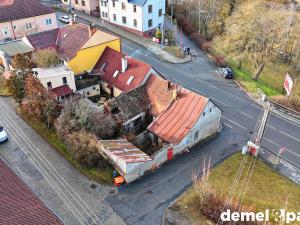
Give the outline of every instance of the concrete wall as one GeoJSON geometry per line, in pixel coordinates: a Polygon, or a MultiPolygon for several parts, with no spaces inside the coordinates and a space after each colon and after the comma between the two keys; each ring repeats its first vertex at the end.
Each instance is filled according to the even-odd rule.
{"type": "MultiPolygon", "coordinates": [[[[127,164],[116,157],[107,152],[108,157],[118,163],[117,169],[126,181],[128,183],[132,182],[142,176],[147,172],[151,170],[155,170],[167,161],[168,161],[168,151],[171,150],[173,151],[173,157],[177,155],[182,154],[187,148],[191,147],[196,144],[217,133],[220,128],[221,110],[217,107],[209,100],[202,114],[194,126],[182,141],[178,145],[166,144],[158,151],[151,156],[152,160],[151,161],[135,163],[127,163],[127,164]],[[199,132],[197,136],[195,136],[195,132],[199,132]]],[[[152,134],[146,131],[135,138],[140,139],[141,140],[149,135],[151,136],[152,134]]]]}
{"type": "Polygon", "coordinates": [[[10,37],[13,39],[22,37],[27,34],[49,30],[54,29],[58,27],[58,25],[55,13],[51,13],[53,14],[48,14],[44,15],[17,20],[1,23],[0,24],[0,40],[5,38],[10,37]],[[32,28],[31,29],[27,29],[26,27],[26,23],[31,23],[32,28]],[[46,19],[51,19],[52,23],[52,24],[47,25],[46,23],[46,19]],[[3,29],[8,29],[8,35],[4,35],[3,29]]]}
{"type": "MultiPolygon", "coordinates": [[[[100,11],[103,11],[107,12],[109,13],[109,17],[108,19],[111,23],[130,28],[142,32],[143,23],[142,18],[142,7],[136,6],[136,12],[133,11],[133,9],[134,5],[127,2],[129,1],[125,0],[121,0],[119,1],[115,1],[115,7],[113,7],[113,1],[108,1],[108,6],[104,7],[100,5],[100,11]],[[127,23],[125,24],[122,23],[122,16],[126,17],[127,23]],[[122,10],[122,3],[125,3],[126,9],[127,10],[122,10]],[[137,21],[137,25],[135,28],[134,23],[134,19],[138,20],[137,21]],[[116,22],[113,18],[114,13],[116,16],[116,22]]],[[[106,19],[107,21],[106,17],[101,19],[106,19]]],[[[100,12],[100,16],[101,15],[103,14],[100,12]]]]}
{"type": "Polygon", "coordinates": [[[69,72],[64,73],[66,74],[62,74],[56,75],[58,74],[54,74],[51,76],[45,77],[37,75],[37,77],[46,89],[47,87],[47,83],[50,82],[51,82],[52,86],[52,88],[55,88],[64,85],[63,82],[63,77],[66,77],[67,81],[67,83],[71,89],[75,92],[76,91],[76,87],[75,82],[74,75],[71,71],[69,72]]]}
{"type": "Polygon", "coordinates": [[[103,81],[101,83],[101,88],[104,92],[113,96],[114,97],[116,97],[123,93],[121,90],[115,87],[113,87],[113,93],[111,93],[111,89],[107,87],[109,86],[109,84],[103,81]]]}
{"type": "Polygon", "coordinates": [[[148,31],[156,28],[160,26],[159,25],[163,24],[164,21],[163,16],[159,17],[159,9],[162,9],[162,13],[164,16],[165,12],[165,0],[148,0],[144,6],[143,9],[143,32],[147,32],[148,31]],[[148,6],[151,5],[152,5],[152,13],[148,13],[148,6]],[[149,20],[152,19],[152,25],[150,28],[148,25],[148,20],[149,20]]]}
{"type": "Polygon", "coordinates": [[[78,0],[78,1],[77,5],[75,0],[61,0],[62,3],[66,5],[74,7],[75,9],[80,11],[83,12],[90,14],[90,12],[97,9],[98,6],[99,8],[99,0],[84,0],[85,4],[83,7],[82,0],[78,0]]]}
{"type": "Polygon", "coordinates": [[[77,91],[77,93],[79,93],[83,95],[85,97],[91,97],[95,96],[100,95],[100,85],[98,84],[91,86],[77,91]]]}
{"type": "Polygon", "coordinates": [[[115,7],[113,7],[113,1],[109,1],[106,7],[101,5],[101,0],[100,1],[100,11],[101,19],[106,20],[114,24],[128,29],[128,31],[137,31],[136,34],[140,35],[144,35],[144,33],[148,33],[150,30],[153,33],[157,27],[163,23],[163,16],[165,13],[165,0],[148,0],[144,6],[136,6],[136,12],[133,12],[134,4],[128,3],[128,0],[123,0],[115,1],[115,7]],[[152,13],[148,13],[148,6],[152,4],[152,13]],[[126,17],[127,22],[125,25],[122,21],[122,16],[126,17]],[[102,12],[108,13],[108,18],[102,17],[102,12]],[[150,28],[148,25],[148,20],[152,19],[152,25],[150,28]],[[122,8],[122,3],[125,3],[126,8],[124,11],[122,8]],[[162,16],[159,16],[159,9],[162,9],[162,16]],[[134,20],[138,21],[137,22],[137,26],[134,26],[134,20]],[[114,20],[114,13],[116,16],[116,20],[114,20]]]}

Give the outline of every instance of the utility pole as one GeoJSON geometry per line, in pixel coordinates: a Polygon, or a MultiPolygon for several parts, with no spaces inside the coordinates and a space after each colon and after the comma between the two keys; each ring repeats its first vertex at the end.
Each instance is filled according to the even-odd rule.
{"type": "Polygon", "coordinates": [[[162,31],[161,44],[161,48],[164,44],[164,41],[165,37],[164,39],[165,33],[165,14],[163,14],[163,21],[161,29],[162,31]]]}
{"type": "Polygon", "coordinates": [[[257,121],[255,129],[252,136],[251,140],[247,142],[248,152],[252,155],[256,157],[258,154],[258,153],[260,146],[265,130],[270,112],[270,102],[267,102],[265,106],[264,107],[264,111],[262,117],[259,117],[258,121],[257,121]]]}

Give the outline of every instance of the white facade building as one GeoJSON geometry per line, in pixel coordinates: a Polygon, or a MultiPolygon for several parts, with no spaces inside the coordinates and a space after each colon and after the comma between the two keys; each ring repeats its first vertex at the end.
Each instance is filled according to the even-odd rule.
{"type": "Polygon", "coordinates": [[[126,29],[141,36],[150,37],[154,34],[155,30],[163,25],[164,21],[165,9],[166,0],[100,0],[100,15],[101,19],[108,21],[111,23],[126,29]]]}
{"type": "Polygon", "coordinates": [[[33,74],[38,78],[45,88],[51,89],[59,87],[64,85],[68,85],[74,92],[76,91],[76,87],[75,83],[74,74],[69,68],[62,64],[54,67],[38,68],[33,68],[33,74]]]}

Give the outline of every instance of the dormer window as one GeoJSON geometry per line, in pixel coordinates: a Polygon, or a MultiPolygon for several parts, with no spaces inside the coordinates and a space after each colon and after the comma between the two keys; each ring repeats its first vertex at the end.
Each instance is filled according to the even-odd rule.
{"type": "Polygon", "coordinates": [[[128,84],[129,86],[134,79],[134,76],[130,76],[130,77],[127,82],[127,86],[128,84]]]}
{"type": "Polygon", "coordinates": [[[102,71],[103,71],[106,65],[106,63],[103,63],[100,69],[102,71]]]}
{"type": "Polygon", "coordinates": [[[119,72],[117,69],[113,75],[113,78],[116,78],[119,72]]]}

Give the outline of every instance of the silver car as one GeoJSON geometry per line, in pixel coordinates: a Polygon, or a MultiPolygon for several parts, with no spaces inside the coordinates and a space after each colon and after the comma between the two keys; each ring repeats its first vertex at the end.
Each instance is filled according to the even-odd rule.
{"type": "Polygon", "coordinates": [[[5,130],[4,131],[4,127],[0,126],[0,143],[2,143],[8,140],[8,136],[5,130]]]}
{"type": "Polygon", "coordinates": [[[70,21],[70,17],[67,15],[62,15],[64,16],[60,16],[59,19],[61,22],[68,24],[70,21]]]}

